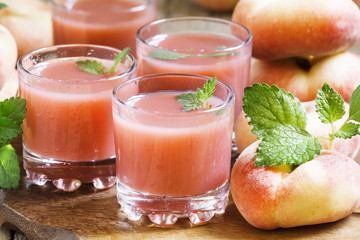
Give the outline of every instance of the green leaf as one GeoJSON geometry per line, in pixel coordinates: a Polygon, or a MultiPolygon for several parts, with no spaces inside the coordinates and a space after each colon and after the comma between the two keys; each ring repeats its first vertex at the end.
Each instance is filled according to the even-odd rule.
{"type": "Polygon", "coordinates": [[[267,136],[269,131],[275,127],[280,125],[287,124],[296,126],[302,129],[306,129],[306,112],[301,104],[301,102],[290,93],[286,93],[283,89],[279,89],[277,86],[273,85],[271,87],[266,84],[254,84],[253,86],[245,88],[245,96],[243,99],[244,104],[243,109],[246,114],[246,117],[250,120],[249,125],[253,128],[252,132],[257,135],[260,140],[267,136]]]}
{"type": "Polygon", "coordinates": [[[12,139],[16,138],[22,131],[21,125],[25,117],[26,109],[26,101],[19,97],[15,97],[17,98],[12,97],[12,98],[4,100],[5,101],[0,102],[0,142],[5,142],[12,139]]]}
{"type": "Polygon", "coordinates": [[[206,100],[211,97],[214,92],[216,83],[216,77],[209,79],[204,85],[202,90],[198,88],[197,90],[197,94],[189,92],[187,93],[180,94],[180,95],[176,97],[176,100],[183,104],[183,111],[186,112],[197,109],[202,107],[206,107],[206,100]]]}
{"type": "Polygon", "coordinates": [[[105,73],[105,66],[101,63],[98,62],[94,60],[86,60],[84,61],[77,61],[76,63],[79,68],[84,71],[89,73],[97,75],[101,75],[105,73]]]}
{"type": "Polygon", "coordinates": [[[194,93],[185,93],[176,97],[177,101],[179,101],[182,105],[183,103],[183,111],[186,112],[196,109],[200,108],[202,106],[202,102],[199,100],[198,96],[194,93]]]}
{"type": "Polygon", "coordinates": [[[23,120],[24,120],[27,109],[26,108],[26,100],[22,98],[18,97],[12,97],[8,99],[3,100],[5,101],[0,102],[0,115],[1,117],[5,117],[14,121],[18,124],[22,124],[23,120]]]}
{"type": "Polygon", "coordinates": [[[152,51],[154,52],[150,52],[149,55],[150,57],[163,60],[176,60],[180,59],[185,58],[189,55],[188,54],[178,53],[179,52],[163,51],[152,51]]]}
{"type": "Polygon", "coordinates": [[[116,69],[118,65],[124,57],[128,54],[131,49],[132,48],[126,48],[123,50],[115,57],[114,64],[107,73],[108,74],[109,74],[113,73],[116,69]]]}
{"type": "Polygon", "coordinates": [[[313,159],[316,154],[319,154],[322,149],[322,145],[320,144],[318,139],[313,137],[307,132],[303,129],[297,126],[287,125],[278,125],[271,130],[267,136],[263,138],[257,150],[255,165],[258,166],[264,166],[269,167],[269,166],[286,164],[289,165],[291,164],[298,165],[313,159]]]}
{"type": "Polygon", "coordinates": [[[7,189],[13,188],[17,188],[19,184],[20,176],[20,171],[18,159],[15,149],[9,144],[7,144],[1,147],[0,148],[0,188],[7,189]]]}
{"type": "Polygon", "coordinates": [[[343,125],[342,125],[340,129],[334,132],[334,136],[340,138],[348,139],[358,134],[359,134],[359,129],[360,125],[352,122],[348,122],[343,125]]]}
{"type": "Polygon", "coordinates": [[[215,77],[210,79],[204,84],[202,91],[201,89],[197,89],[197,94],[199,98],[202,103],[205,103],[207,99],[211,97],[214,92],[217,78],[215,77]]]}
{"type": "Polygon", "coordinates": [[[324,123],[332,123],[342,118],[345,114],[345,108],[344,101],[341,96],[340,94],[339,94],[327,84],[325,83],[322,88],[323,89],[319,90],[317,96],[315,100],[316,101],[316,105],[315,106],[317,110],[316,111],[319,115],[319,119],[324,123]]]}
{"type": "Polygon", "coordinates": [[[360,84],[353,92],[352,96],[350,100],[349,118],[349,120],[353,120],[359,122],[360,122],[360,84]]]}
{"type": "Polygon", "coordinates": [[[0,3],[0,10],[8,7],[6,4],[2,3],[0,3]]]}

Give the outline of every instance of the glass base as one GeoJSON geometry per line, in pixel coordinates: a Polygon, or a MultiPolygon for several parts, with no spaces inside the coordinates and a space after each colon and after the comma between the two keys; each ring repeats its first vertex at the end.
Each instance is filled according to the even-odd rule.
{"type": "Polygon", "coordinates": [[[210,220],[215,214],[223,214],[227,206],[230,186],[228,180],[221,186],[214,190],[202,195],[193,196],[175,197],[160,196],[143,193],[134,190],[124,185],[118,180],[117,183],[117,198],[122,210],[123,210],[129,220],[136,221],[140,219],[143,215],[147,215],[152,222],[160,226],[170,226],[176,223],[179,218],[188,218],[194,225],[203,224],[210,220]]]}
{"type": "Polygon", "coordinates": [[[83,183],[92,183],[96,189],[105,189],[114,185],[116,181],[116,176],[115,157],[103,160],[84,161],[78,162],[72,161],[56,160],[42,157],[31,152],[23,145],[23,164],[28,178],[35,184],[41,186],[45,184],[46,182],[51,181],[56,188],[63,191],[70,192],[77,190],[83,183]]]}

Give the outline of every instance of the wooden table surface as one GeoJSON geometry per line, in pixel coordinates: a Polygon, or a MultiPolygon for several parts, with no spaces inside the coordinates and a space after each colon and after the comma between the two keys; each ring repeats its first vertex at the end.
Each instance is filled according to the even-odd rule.
{"type": "MultiPolygon", "coordinates": [[[[20,188],[16,190],[0,191],[0,223],[3,227],[0,231],[0,239],[14,239],[10,232],[3,229],[12,229],[25,235],[18,235],[17,239],[32,239],[36,240],[51,239],[64,239],[68,240],[77,239],[107,239],[111,240],[126,239],[246,239],[312,239],[316,240],[323,239],[360,239],[360,214],[353,214],[337,222],[318,225],[268,231],[259,230],[249,225],[239,213],[231,200],[224,215],[216,216],[203,226],[191,226],[188,220],[181,219],[172,228],[161,228],[154,226],[146,217],[136,223],[128,221],[121,211],[116,199],[116,187],[101,191],[95,190],[90,186],[82,186],[78,191],[71,193],[66,193],[56,190],[50,183],[42,187],[32,185],[22,171],[22,178],[20,188]]],[[[203,16],[213,16],[230,19],[232,13],[212,13],[196,6],[188,0],[158,0],[159,18],[190,15],[203,16]]],[[[21,142],[20,138],[13,142],[17,150],[21,156],[21,142]]],[[[358,52],[360,44],[352,48],[358,52]]]]}

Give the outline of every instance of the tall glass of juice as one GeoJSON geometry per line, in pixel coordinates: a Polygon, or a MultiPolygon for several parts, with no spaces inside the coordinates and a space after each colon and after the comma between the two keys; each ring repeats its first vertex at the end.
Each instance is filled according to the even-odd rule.
{"type": "Polygon", "coordinates": [[[65,191],[76,191],[82,183],[92,183],[97,190],[107,188],[116,183],[114,135],[112,116],[112,98],[111,94],[114,87],[121,82],[134,77],[136,73],[136,60],[132,55],[128,54],[121,60],[114,72],[108,73],[114,63],[114,59],[122,50],[109,47],[94,45],[79,44],[75,45],[59,45],[36,50],[21,57],[18,62],[20,96],[26,99],[27,114],[23,124],[23,162],[28,177],[37,185],[43,185],[49,180],[59,189],[65,191]],[[103,73],[95,74],[87,72],[79,68],[80,62],[96,62],[105,68],[103,73]]]}
{"type": "Polygon", "coordinates": [[[96,44],[110,46],[122,49],[129,47],[135,49],[135,35],[137,30],[143,25],[156,19],[157,9],[156,0],[51,0],[52,4],[53,35],[55,44],[64,44],[81,43],[96,44]]]}
{"type": "Polygon", "coordinates": [[[230,85],[236,94],[235,119],[241,111],[243,94],[244,89],[249,83],[250,62],[252,51],[252,35],[245,27],[234,22],[227,20],[210,17],[181,17],[158,20],[141,27],[137,34],[137,46],[138,76],[159,73],[169,73],[174,72],[204,75],[210,77],[215,76],[220,80],[230,85]]]}
{"type": "Polygon", "coordinates": [[[117,197],[122,209],[130,220],[138,220],[143,215],[148,216],[151,221],[158,225],[165,226],[170,226],[176,222],[178,218],[189,218],[192,223],[199,224],[206,222],[216,214],[224,213],[228,200],[234,106],[234,92],[227,84],[216,80],[215,92],[206,102],[206,106],[185,113],[182,106],[177,97],[184,93],[196,94],[197,89],[202,89],[205,83],[209,78],[202,75],[175,74],[158,74],[144,76],[129,80],[118,85],[113,92],[113,113],[115,136],[117,183],[117,197]]]}

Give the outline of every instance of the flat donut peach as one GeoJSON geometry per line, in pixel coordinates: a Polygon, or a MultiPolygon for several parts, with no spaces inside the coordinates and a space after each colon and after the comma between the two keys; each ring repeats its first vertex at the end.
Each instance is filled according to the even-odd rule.
{"type": "Polygon", "coordinates": [[[248,0],[240,0],[233,11],[232,20],[243,25],[249,29],[253,35],[253,57],[264,60],[270,60],[294,57],[323,56],[340,52],[349,49],[360,37],[360,11],[357,5],[351,0],[248,0]]]}

